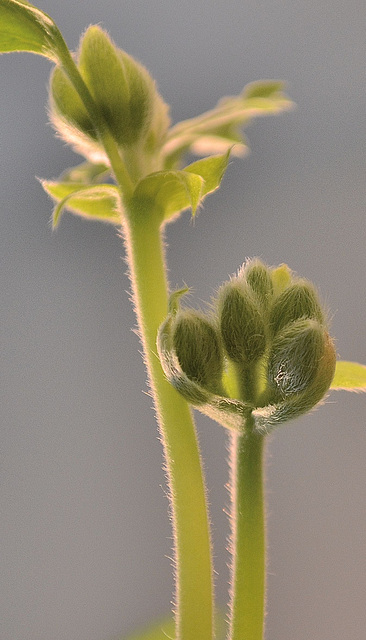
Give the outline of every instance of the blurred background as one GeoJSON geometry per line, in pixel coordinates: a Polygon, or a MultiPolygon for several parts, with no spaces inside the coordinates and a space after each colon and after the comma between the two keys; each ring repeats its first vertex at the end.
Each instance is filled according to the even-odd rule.
{"type": "MultiPolygon", "coordinates": [[[[51,203],[34,177],[52,178],[82,160],[54,136],[46,115],[48,60],[27,54],[0,57],[0,150],[2,397],[1,493],[2,497],[1,640],[110,640],[169,613],[171,593],[171,537],[159,443],[134,326],[121,241],[112,227],[82,221],[66,213],[56,233],[50,230],[51,203]]],[[[71,48],[76,49],[80,33],[91,23],[101,23],[120,46],[147,66],[171,108],[174,123],[211,108],[221,96],[239,93],[245,83],[262,78],[283,78],[298,109],[284,115],[255,121],[247,131],[252,151],[246,159],[232,161],[220,191],[209,198],[193,225],[187,212],[167,232],[170,281],[173,287],[187,283],[196,292],[191,304],[202,305],[248,256],[259,256],[269,264],[288,263],[294,271],[316,282],[329,309],[340,358],[366,362],[365,291],[366,255],[364,148],[365,131],[364,34],[364,1],[233,0],[223,2],[112,0],[82,2],[42,0],[37,5],[55,19],[71,48]]],[[[364,596],[366,589],[366,464],[365,397],[343,393],[330,395],[327,405],[275,433],[268,442],[267,467],[269,546],[267,639],[291,640],[361,640],[366,626],[364,596]]],[[[197,415],[211,506],[218,601],[225,607],[228,580],[227,523],[223,510],[228,507],[226,433],[217,425],[197,415]]]]}

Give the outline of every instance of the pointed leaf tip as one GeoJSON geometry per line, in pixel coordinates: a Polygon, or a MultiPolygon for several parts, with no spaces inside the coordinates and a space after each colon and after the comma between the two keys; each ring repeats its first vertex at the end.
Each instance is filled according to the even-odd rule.
{"type": "Polygon", "coordinates": [[[202,190],[202,197],[218,189],[228,166],[231,150],[229,148],[224,154],[212,156],[197,161],[185,167],[184,171],[199,175],[203,178],[204,182],[202,190]]]}

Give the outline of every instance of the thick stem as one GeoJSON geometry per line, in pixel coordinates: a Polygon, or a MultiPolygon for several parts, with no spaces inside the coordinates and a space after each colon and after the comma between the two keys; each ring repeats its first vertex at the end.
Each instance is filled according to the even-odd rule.
{"type": "Polygon", "coordinates": [[[249,416],[246,423],[246,430],[241,434],[235,433],[232,437],[231,449],[232,525],[232,588],[230,629],[229,636],[230,640],[263,640],[265,607],[265,528],[263,482],[263,437],[253,432],[252,418],[249,416]]]}
{"type": "Polygon", "coordinates": [[[150,386],[152,391],[164,450],[169,485],[174,535],[176,583],[176,640],[213,640],[213,593],[210,536],[206,501],[201,462],[195,430],[190,411],[186,402],[166,380],[157,355],[156,342],[158,329],[167,314],[167,286],[160,226],[160,221],[142,207],[139,211],[129,209],[124,229],[129,268],[141,340],[143,345],[150,386]]]}
{"type": "Polygon", "coordinates": [[[109,131],[58,29],[56,35],[60,62],[81,98],[96,127],[120,189],[122,203],[125,209],[124,228],[128,263],[135,306],[150,386],[153,396],[164,450],[169,484],[175,548],[176,594],[176,640],[213,640],[213,594],[210,534],[206,499],[201,462],[193,419],[187,403],[166,380],[156,352],[156,341],[158,329],[168,313],[166,275],[161,234],[160,219],[145,207],[135,210],[131,204],[134,185],[116,143],[109,131]]]}

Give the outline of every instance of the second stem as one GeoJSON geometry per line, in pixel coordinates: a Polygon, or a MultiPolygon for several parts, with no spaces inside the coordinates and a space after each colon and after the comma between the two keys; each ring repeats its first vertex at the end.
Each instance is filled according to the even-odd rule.
{"type": "Polygon", "coordinates": [[[232,436],[231,451],[232,523],[232,544],[233,548],[231,617],[229,639],[234,640],[263,640],[265,605],[265,530],[263,480],[263,437],[253,432],[253,419],[250,415],[246,422],[246,432],[241,434],[236,433],[232,436]]]}

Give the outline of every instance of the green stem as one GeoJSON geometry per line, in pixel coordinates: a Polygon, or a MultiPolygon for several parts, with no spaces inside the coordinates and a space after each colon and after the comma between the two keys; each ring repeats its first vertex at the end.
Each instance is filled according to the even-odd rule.
{"type": "Polygon", "coordinates": [[[253,419],[250,415],[246,422],[245,432],[241,434],[235,433],[232,437],[231,449],[232,525],[232,542],[233,550],[231,615],[229,640],[262,640],[264,629],[265,598],[265,527],[263,485],[263,437],[253,432],[253,419]]]}
{"type": "Polygon", "coordinates": [[[124,233],[133,292],[141,339],[163,445],[170,491],[175,547],[176,595],[176,640],[213,640],[213,594],[210,537],[205,491],[201,463],[195,430],[188,404],[166,380],[156,352],[156,341],[158,329],[167,315],[167,284],[160,224],[160,219],[144,207],[138,209],[130,204],[124,229],[124,233]]]}
{"type": "Polygon", "coordinates": [[[176,640],[213,640],[213,592],[210,535],[204,482],[201,462],[193,419],[187,403],[166,380],[156,353],[156,341],[158,329],[168,313],[168,291],[161,235],[161,220],[150,211],[145,209],[135,210],[131,204],[134,185],[115,141],[109,131],[59,31],[57,37],[60,62],[81,98],[98,132],[120,189],[121,197],[125,210],[124,227],[127,256],[141,340],[143,346],[149,381],[153,396],[165,454],[167,472],[170,490],[175,548],[176,594],[176,640]]]}

